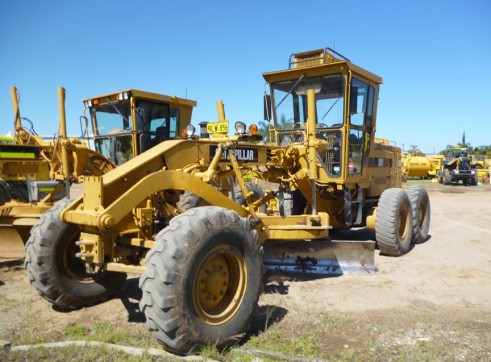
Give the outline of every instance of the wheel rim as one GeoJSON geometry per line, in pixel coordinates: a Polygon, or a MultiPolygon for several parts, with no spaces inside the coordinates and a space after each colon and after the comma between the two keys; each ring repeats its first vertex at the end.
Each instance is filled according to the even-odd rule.
{"type": "Polygon", "coordinates": [[[426,204],[425,202],[421,202],[420,204],[418,218],[418,222],[420,227],[422,227],[425,220],[426,210],[426,204]]]}
{"type": "Polygon", "coordinates": [[[194,278],[192,293],[193,302],[196,312],[201,320],[210,325],[217,325],[225,323],[234,316],[241,304],[246,290],[247,282],[247,269],[244,257],[238,249],[231,245],[220,245],[210,250],[201,260],[194,278]]]}
{"type": "Polygon", "coordinates": [[[408,232],[409,226],[409,222],[408,218],[409,212],[409,205],[405,204],[401,206],[399,217],[398,227],[398,231],[400,239],[403,240],[406,238],[408,232]]]}
{"type": "Polygon", "coordinates": [[[75,244],[76,241],[80,239],[80,233],[65,233],[63,237],[71,239],[66,241],[64,246],[62,249],[62,269],[69,278],[80,283],[93,283],[96,275],[87,273],[84,262],[80,258],[76,257],[76,253],[80,252],[80,247],[75,244]]]}

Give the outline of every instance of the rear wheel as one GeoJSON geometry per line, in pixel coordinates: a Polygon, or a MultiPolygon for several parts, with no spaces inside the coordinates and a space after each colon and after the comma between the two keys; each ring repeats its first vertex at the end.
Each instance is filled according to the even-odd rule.
{"type": "Polygon", "coordinates": [[[394,256],[400,256],[405,254],[409,251],[411,243],[413,231],[412,220],[413,222],[411,204],[409,198],[405,190],[397,188],[391,188],[384,191],[381,196],[378,204],[375,225],[377,245],[382,253],[394,256]]]}
{"type": "Polygon", "coordinates": [[[424,187],[418,186],[412,186],[407,189],[407,193],[411,203],[413,219],[413,231],[412,242],[416,244],[422,243],[426,241],[428,237],[430,222],[430,204],[429,197],[427,191],[424,187]]]}
{"type": "Polygon", "coordinates": [[[74,255],[81,250],[74,243],[80,239],[80,232],[77,226],[63,222],[60,218],[61,211],[70,204],[73,200],[63,200],[50,210],[43,214],[38,224],[34,226],[26,246],[25,266],[27,270],[31,284],[35,287],[40,295],[58,307],[66,309],[76,309],[104,301],[126,280],[126,274],[105,271],[95,274],[87,274],[85,264],[74,255]]]}
{"type": "Polygon", "coordinates": [[[262,261],[256,231],[252,229],[247,219],[239,217],[237,213],[218,207],[207,206],[189,210],[171,220],[170,225],[159,233],[156,238],[156,246],[146,255],[146,269],[140,280],[141,295],[140,310],[146,315],[146,326],[169,351],[185,354],[195,351],[207,343],[222,345],[232,336],[245,332],[256,306],[262,286],[262,261]]]}

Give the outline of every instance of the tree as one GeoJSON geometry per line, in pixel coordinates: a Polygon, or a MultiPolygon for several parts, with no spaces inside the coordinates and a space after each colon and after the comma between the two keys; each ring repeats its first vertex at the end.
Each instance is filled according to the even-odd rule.
{"type": "Polygon", "coordinates": [[[271,143],[275,142],[274,136],[275,138],[274,132],[272,132],[273,127],[271,123],[269,122],[263,121],[259,121],[258,125],[259,131],[261,134],[263,138],[264,143],[271,143]]]}
{"type": "Polygon", "coordinates": [[[410,148],[409,153],[414,156],[424,156],[425,154],[421,151],[417,145],[410,145],[410,148]]]}

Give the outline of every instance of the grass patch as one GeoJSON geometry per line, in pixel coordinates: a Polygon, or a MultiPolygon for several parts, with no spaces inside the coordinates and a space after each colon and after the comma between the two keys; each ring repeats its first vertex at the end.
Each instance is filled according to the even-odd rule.
{"type": "Polygon", "coordinates": [[[216,360],[223,360],[224,355],[219,351],[216,345],[209,344],[201,348],[200,352],[200,356],[211,359],[216,360]]]}
{"type": "Polygon", "coordinates": [[[145,362],[166,360],[170,361],[174,360],[173,358],[165,359],[147,354],[139,356],[132,355],[127,353],[102,346],[77,346],[72,345],[65,347],[45,348],[41,347],[32,349],[27,351],[19,351],[11,352],[0,350],[0,361],[38,361],[42,360],[55,362],[60,361],[102,361],[106,362],[119,361],[125,361],[134,362],[141,361],[145,362]]]}
{"type": "Polygon", "coordinates": [[[90,332],[88,328],[84,326],[80,325],[71,325],[66,328],[64,332],[65,336],[70,338],[73,339],[84,339],[89,333],[90,332]]]}
{"type": "Polygon", "coordinates": [[[106,321],[99,322],[92,326],[80,325],[69,325],[64,331],[64,335],[65,339],[70,340],[95,341],[106,343],[144,348],[161,348],[160,344],[158,344],[151,333],[140,334],[123,331],[114,326],[110,323],[106,321]]]}
{"type": "MultiPolygon", "coordinates": [[[[294,337],[288,337],[282,332],[270,330],[252,338],[239,349],[248,350],[257,350],[268,352],[272,352],[273,360],[278,358],[279,356],[283,355],[286,357],[297,356],[308,358],[318,358],[319,356],[318,349],[316,345],[315,337],[312,335],[302,335],[294,337]]],[[[239,350],[236,355],[233,350],[230,352],[235,356],[242,353],[239,350]]]]}

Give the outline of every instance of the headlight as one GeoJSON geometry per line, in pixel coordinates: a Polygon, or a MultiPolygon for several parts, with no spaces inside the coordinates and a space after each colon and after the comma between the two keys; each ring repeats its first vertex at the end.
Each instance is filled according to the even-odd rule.
{"type": "Polygon", "coordinates": [[[118,96],[118,100],[128,100],[129,96],[128,97],[128,92],[123,92],[125,93],[119,93],[118,96]]]}
{"type": "Polygon", "coordinates": [[[246,124],[243,122],[238,121],[238,122],[235,123],[235,128],[236,132],[240,135],[244,134],[246,129],[246,124]]]}
{"type": "Polygon", "coordinates": [[[190,139],[194,136],[195,132],[195,127],[193,125],[189,124],[186,127],[186,135],[188,139],[190,139]]]}
{"type": "Polygon", "coordinates": [[[455,175],[456,174],[459,174],[459,171],[458,170],[454,170],[455,175]]]}

